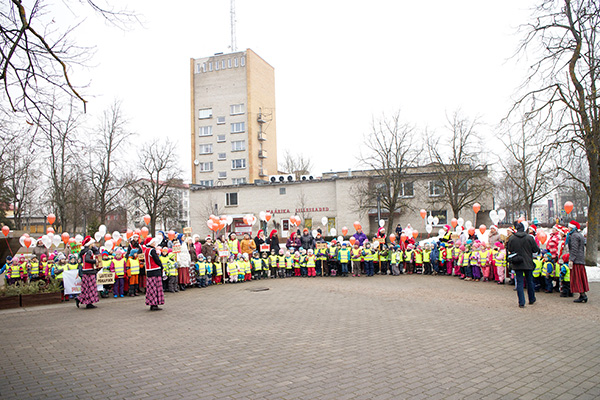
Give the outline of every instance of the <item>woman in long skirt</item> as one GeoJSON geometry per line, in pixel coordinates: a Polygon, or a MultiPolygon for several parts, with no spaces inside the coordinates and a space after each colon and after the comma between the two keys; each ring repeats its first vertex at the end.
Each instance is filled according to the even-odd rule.
{"type": "Polygon", "coordinates": [[[579,298],[573,301],[577,303],[587,303],[588,298],[587,298],[586,292],[590,290],[585,267],[585,240],[583,236],[579,231],[580,227],[579,223],[575,221],[571,221],[568,226],[572,230],[567,234],[566,243],[569,249],[569,260],[572,264],[571,279],[571,292],[580,294],[579,298]]]}
{"type": "Polygon", "coordinates": [[[151,312],[161,310],[158,306],[164,304],[164,294],[162,284],[162,273],[163,267],[154,247],[156,243],[154,238],[147,238],[143,247],[144,259],[145,259],[146,283],[146,297],[145,304],[150,307],[151,312]]]}
{"type": "Polygon", "coordinates": [[[186,286],[190,285],[190,261],[189,252],[183,238],[183,234],[178,234],[176,243],[180,243],[180,251],[177,255],[178,269],[178,283],[181,291],[185,291],[186,286]]]}
{"type": "Polygon", "coordinates": [[[97,257],[99,253],[98,249],[94,246],[93,247],[94,241],[90,236],[87,236],[82,243],[84,247],[80,253],[82,262],[81,275],[82,283],[81,292],[76,299],[76,305],[78,309],[80,304],[86,305],[86,309],[95,308],[97,307],[93,304],[99,302],[96,279],[96,275],[100,265],[97,261],[97,257]]]}

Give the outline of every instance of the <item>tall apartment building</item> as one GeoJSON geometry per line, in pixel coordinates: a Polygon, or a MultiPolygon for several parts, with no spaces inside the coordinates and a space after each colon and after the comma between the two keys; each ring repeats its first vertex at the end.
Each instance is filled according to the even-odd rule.
{"type": "Polygon", "coordinates": [[[250,49],[244,51],[227,54],[218,53],[213,56],[190,60],[191,90],[191,119],[192,183],[203,186],[214,186],[251,183],[258,179],[268,179],[268,174],[277,174],[277,163],[274,68],[250,49]]]}

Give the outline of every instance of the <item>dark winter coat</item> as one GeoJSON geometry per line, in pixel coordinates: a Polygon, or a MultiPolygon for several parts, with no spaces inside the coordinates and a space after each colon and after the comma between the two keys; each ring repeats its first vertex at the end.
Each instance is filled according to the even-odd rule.
{"type": "Polygon", "coordinates": [[[538,253],[540,250],[533,237],[525,232],[515,232],[509,239],[507,244],[508,258],[510,263],[510,267],[514,270],[534,270],[533,254],[538,253]],[[514,256],[510,256],[514,254],[514,256]]]}
{"type": "Polygon", "coordinates": [[[300,239],[301,247],[305,249],[306,250],[315,248],[315,244],[314,239],[310,234],[307,233],[302,235],[300,239]]]}
{"type": "Polygon", "coordinates": [[[581,233],[576,230],[572,230],[569,234],[567,241],[568,246],[569,250],[569,261],[573,262],[573,264],[585,264],[585,239],[581,233]]]}

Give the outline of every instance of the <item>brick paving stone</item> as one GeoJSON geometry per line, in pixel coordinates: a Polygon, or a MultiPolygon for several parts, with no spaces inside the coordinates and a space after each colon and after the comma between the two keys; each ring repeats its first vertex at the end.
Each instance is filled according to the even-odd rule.
{"type": "Polygon", "coordinates": [[[540,295],[535,307],[517,308],[515,293],[507,286],[462,281],[449,277],[412,276],[361,279],[326,278],[273,280],[189,290],[175,294],[168,293],[163,311],[152,313],[144,306],[144,298],[102,299],[97,310],[76,309],[72,302],[49,306],[0,311],[2,342],[0,349],[0,399],[178,398],[219,399],[422,399],[600,398],[600,299],[600,284],[592,283],[588,304],[578,305],[554,295],[540,295]],[[254,293],[246,289],[261,286],[271,290],[254,293]],[[556,347],[540,342],[550,336],[556,347]]]}

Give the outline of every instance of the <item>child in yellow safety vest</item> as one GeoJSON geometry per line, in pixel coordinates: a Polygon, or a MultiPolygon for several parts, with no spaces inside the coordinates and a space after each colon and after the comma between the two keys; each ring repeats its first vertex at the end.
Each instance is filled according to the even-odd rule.
{"type": "Polygon", "coordinates": [[[307,255],[306,249],[301,249],[300,251],[299,264],[300,264],[301,276],[304,277],[308,276],[307,266],[306,263],[306,253],[307,255]]]}
{"type": "Polygon", "coordinates": [[[294,276],[298,277],[301,276],[300,257],[300,252],[298,251],[296,251],[294,255],[294,276]]]}
{"type": "Polygon", "coordinates": [[[432,271],[431,258],[431,251],[432,253],[431,245],[430,243],[426,243],[422,251],[423,262],[424,274],[427,275],[435,274],[433,270],[432,271]]]}
{"type": "Polygon", "coordinates": [[[561,286],[560,285],[561,291],[560,297],[573,297],[573,294],[570,289],[570,270],[568,264],[569,254],[563,254],[563,256],[558,258],[558,264],[560,268],[560,275],[559,275],[561,286]]]}
{"type": "Polygon", "coordinates": [[[230,255],[227,264],[227,273],[229,280],[230,283],[237,283],[238,279],[238,271],[236,262],[235,257],[234,255],[230,255]]]}
{"type": "Polygon", "coordinates": [[[197,287],[202,288],[207,286],[206,277],[207,277],[206,272],[206,263],[204,255],[200,254],[199,253],[197,261],[194,266],[196,270],[197,274],[197,287]]]}
{"type": "Polygon", "coordinates": [[[414,270],[414,246],[410,243],[404,253],[404,257],[405,269],[407,274],[413,274],[414,270]]]}
{"type": "Polygon", "coordinates": [[[495,249],[493,256],[493,264],[496,269],[497,283],[500,284],[505,284],[506,270],[506,255],[505,251],[504,246],[501,242],[494,243],[495,249]]]}
{"type": "Polygon", "coordinates": [[[255,280],[259,280],[261,279],[262,271],[262,260],[263,259],[259,258],[259,254],[258,251],[253,251],[253,256],[251,260],[251,264],[253,273],[253,279],[255,280]]]}
{"type": "Polygon", "coordinates": [[[128,296],[138,296],[139,285],[140,265],[138,257],[137,259],[138,249],[132,249],[129,254],[126,265],[127,269],[127,274],[129,278],[129,289],[128,296]]]}
{"type": "Polygon", "coordinates": [[[362,256],[361,251],[359,247],[358,241],[355,241],[353,246],[351,250],[351,255],[352,275],[355,277],[360,277],[362,256]]]}
{"type": "Polygon", "coordinates": [[[247,253],[243,253],[242,261],[244,276],[244,280],[247,281],[251,281],[252,277],[251,263],[250,263],[248,254],[247,253]]]}
{"type": "Polygon", "coordinates": [[[120,297],[124,297],[124,287],[126,272],[126,260],[123,256],[124,252],[120,249],[118,249],[115,254],[115,257],[112,261],[111,265],[110,270],[115,273],[115,282],[113,286],[113,294],[115,298],[120,297]]]}
{"type": "Polygon", "coordinates": [[[8,284],[11,285],[15,284],[20,281],[24,279],[27,270],[23,270],[22,264],[21,260],[25,260],[24,256],[19,257],[15,256],[12,260],[10,265],[8,267],[6,272],[8,280],[8,284]]]}
{"type": "Polygon", "coordinates": [[[552,257],[551,253],[548,252],[543,256],[544,262],[542,271],[545,279],[545,287],[544,292],[549,293],[553,293],[553,280],[555,273],[555,268],[552,257]]]}
{"type": "Polygon", "coordinates": [[[316,257],[314,254],[312,249],[309,249],[306,256],[306,261],[307,271],[308,277],[316,277],[316,257]]]}
{"type": "Polygon", "coordinates": [[[271,250],[271,253],[268,258],[269,262],[269,266],[270,278],[273,279],[277,278],[277,266],[278,256],[275,252],[275,250],[271,250]]]}
{"type": "Polygon", "coordinates": [[[242,282],[244,281],[245,269],[243,262],[242,255],[241,253],[238,253],[236,257],[237,259],[236,264],[238,272],[238,282],[242,282]]]}
{"type": "Polygon", "coordinates": [[[29,281],[35,281],[39,279],[40,279],[40,263],[36,256],[34,256],[30,259],[29,264],[29,268],[28,275],[29,281]]]}
{"type": "Polygon", "coordinates": [[[534,268],[532,272],[533,279],[535,286],[535,291],[538,291],[546,287],[546,282],[545,275],[543,271],[544,261],[543,256],[544,255],[540,254],[533,258],[534,268]]]}
{"type": "MultiPolygon", "coordinates": [[[[215,258],[212,265],[213,265],[213,269],[215,277],[214,278],[214,283],[218,285],[223,284],[223,265],[218,258],[215,258]]],[[[207,262],[210,263],[211,259],[210,255],[207,259],[207,262]]]]}
{"type": "Polygon", "coordinates": [[[422,274],[423,272],[423,251],[420,245],[417,245],[417,246],[414,252],[415,270],[414,272],[417,274],[422,274]]]}
{"type": "Polygon", "coordinates": [[[264,279],[268,279],[269,273],[269,263],[268,256],[269,256],[267,252],[262,252],[261,263],[262,261],[262,278],[264,279]]]}
{"type": "Polygon", "coordinates": [[[161,254],[160,259],[164,269],[166,270],[167,282],[167,292],[178,292],[179,288],[177,283],[178,279],[178,270],[176,265],[173,261],[173,259],[169,256],[168,251],[169,249],[165,247],[161,250],[161,254]]]}
{"type": "Polygon", "coordinates": [[[294,266],[294,259],[292,255],[291,255],[289,251],[286,251],[285,261],[286,277],[291,277],[294,266]]]}

